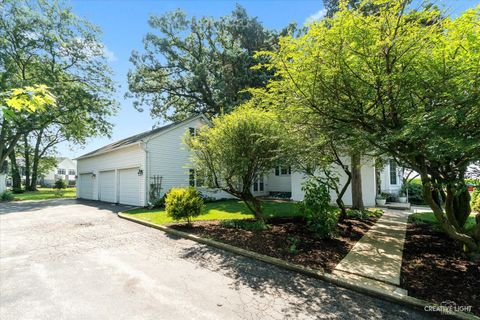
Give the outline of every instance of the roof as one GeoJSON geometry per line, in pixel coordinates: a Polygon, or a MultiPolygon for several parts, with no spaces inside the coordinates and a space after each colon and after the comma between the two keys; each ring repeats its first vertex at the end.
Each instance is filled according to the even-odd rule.
{"type": "Polygon", "coordinates": [[[112,143],[100,148],[93,151],[85,154],[75,159],[76,160],[82,159],[113,151],[120,148],[136,144],[144,140],[144,139],[165,131],[168,129],[172,128],[181,124],[192,120],[196,118],[203,117],[201,118],[207,119],[202,115],[198,115],[186,119],[182,121],[176,122],[157,128],[134,135],[112,143]]]}

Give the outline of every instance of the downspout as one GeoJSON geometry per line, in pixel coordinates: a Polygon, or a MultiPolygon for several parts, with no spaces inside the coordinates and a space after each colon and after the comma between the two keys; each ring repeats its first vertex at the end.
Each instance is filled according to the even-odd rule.
{"type": "Polygon", "coordinates": [[[149,196],[148,198],[149,192],[149,185],[148,181],[149,177],[149,168],[150,170],[149,161],[150,159],[147,145],[148,141],[142,140],[139,144],[140,148],[145,151],[144,170],[144,191],[145,189],[144,198],[144,206],[148,206],[149,200],[149,196]]]}

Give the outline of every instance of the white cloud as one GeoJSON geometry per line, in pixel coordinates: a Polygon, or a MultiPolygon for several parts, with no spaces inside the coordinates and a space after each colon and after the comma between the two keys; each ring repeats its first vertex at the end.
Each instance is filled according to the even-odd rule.
{"type": "Polygon", "coordinates": [[[312,15],[307,18],[304,23],[306,25],[310,24],[316,21],[320,20],[326,16],[327,10],[325,9],[321,9],[312,15]]]}
{"type": "Polygon", "coordinates": [[[105,45],[103,45],[103,51],[105,56],[109,62],[114,62],[118,60],[118,59],[113,51],[112,51],[105,45]]]}

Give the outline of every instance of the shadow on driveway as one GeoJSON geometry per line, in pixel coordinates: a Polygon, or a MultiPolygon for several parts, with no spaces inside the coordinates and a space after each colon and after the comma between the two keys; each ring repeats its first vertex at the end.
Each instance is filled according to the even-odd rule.
{"type": "Polygon", "coordinates": [[[181,258],[192,261],[204,268],[222,273],[235,281],[230,285],[237,290],[242,286],[246,286],[252,288],[261,295],[271,295],[281,297],[287,296],[292,298],[285,300],[283,310],[285,318],[292,319],[299,317],[307,310],[312,314],[316,314],[326,318],[356,319],[360,316],[370,319],[433,319],[428,315],[402,306],[367,296],[315,279],[306,277],[296,273],[281,269],[263,262],[240,256],[215,248],[204,246],[194,246],[184,249],[181,258]]]}

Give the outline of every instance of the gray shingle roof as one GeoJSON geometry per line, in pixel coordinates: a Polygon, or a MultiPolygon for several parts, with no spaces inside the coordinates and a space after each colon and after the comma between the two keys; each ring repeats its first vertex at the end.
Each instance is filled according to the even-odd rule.
{"type": "Polygon", "coordinates": [[[90,157],[112,151],[125,146],[132,145],[139,142],[148,137],[156,134],[175,126],[193,119],[201,116],[196,116],[188,118],[182,121],[176,122],[157,128],[134,135],[112,143],[76,158],[75,160],[90,157]]]}

